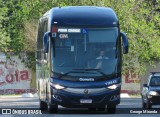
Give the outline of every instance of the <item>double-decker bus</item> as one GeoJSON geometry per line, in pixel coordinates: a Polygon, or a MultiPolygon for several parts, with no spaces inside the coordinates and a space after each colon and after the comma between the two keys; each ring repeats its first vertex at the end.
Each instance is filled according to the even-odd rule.
{"type": "Polygon", "coordinates": [[[128,53],[128,40],[124,32],[120,32],[120,28],[119,24],[118,19],[115,13],[111,8],[91,6],[69,6],[67,7],[57,7],[53,8],[44,14],[39,20],[37,39],[36,62],[36,72],[37,86],[39,98],[40,106],[41,109],[48,109],[49,113],[54,113],[58,112],[58,104],[64,107],[79,108],[86,108],[90,110],[105,110],[109,113],[116,113],[116,107],[120,102],[121,81],[122,63],[122,54],[128,53]]]}

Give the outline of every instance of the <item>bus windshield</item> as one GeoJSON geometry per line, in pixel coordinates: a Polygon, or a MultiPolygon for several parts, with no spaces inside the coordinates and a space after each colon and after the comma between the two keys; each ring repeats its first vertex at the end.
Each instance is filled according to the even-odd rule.
{"type": "Polygon", "coordinates": [[[118,47],[117,46],[118,30],[117,26],[112,28],[97,28],[79,29],[59,28],[55,38],[54,39],[54,43],[52,49],[52,70],[53,72],[61,74],[65,74],[71,71],[79,69],[80,70],[86,69],[91,70],[89,73],[87,72],[80,73],[74,72],[68,75],[77,76],[82,76],[80,75],[87,76],[102,76],[102,73],[106,75],[108,75],[116,72],[117,66],[117,59],[118,61],[117,55],[117,51],[118,47]],[[94,68],[95,69],[97,69],[101,72],[95,72],[94,68]]]}
{"type": "Polygon", "coordinates": [[[150,85],[151,86],[160,86],[160,76],[154,76],[151,78],[150,85]]]}

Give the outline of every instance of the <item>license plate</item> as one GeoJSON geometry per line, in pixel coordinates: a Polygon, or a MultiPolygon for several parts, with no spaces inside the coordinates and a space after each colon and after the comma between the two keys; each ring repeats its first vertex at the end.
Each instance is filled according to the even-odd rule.
{"type": "Polygon", "coordinates": [[[92,99],[80,99],[80,103],[92,103],[92,99]]]}

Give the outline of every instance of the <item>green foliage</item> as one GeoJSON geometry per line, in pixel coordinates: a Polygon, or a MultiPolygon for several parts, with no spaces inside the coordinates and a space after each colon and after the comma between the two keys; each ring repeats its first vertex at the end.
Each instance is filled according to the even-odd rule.
{"type": "Polygon", "coordinates": [[[160,13],[156,12],[155,10],[158,5],[158,3],[156,6],[152,6],[152,1],[149,1],[149,3],[143,0],[139,1],[130,0],[130,1],[123,3],[125,4],[124,8],[123,6],[118,8],[119,13],[116,13],[119,15],[123,13],[126,13],[126,16],[120,17],[120,22],[122,30],[124,30],[127,34],[129,38],[130,46],[130,52],[128,55],[124,56],[124,59],[128,61],[126,61],[127,65],[125,64],[124,63],[124,68],[127,69],[134,69],[136,73],[137,72],[141,74],[142,73],[145,71],[145,64],[148,63],[152,64],[155,60],[159,60],[160,56],[159,52],[160,50],[157,48],[160,48],[160,37],[159,33],[160,25],[159,25],[155,23],[160,22],[160,19],[159,19],[156,17],[160,15],[160,13]],[[124,12],[126,11],[124,10],[128,10],[129,12],[124,12]],[[120,11],[123,9],[124,11],[120,11]],[[129,4],[130,2],[130,6],[129,4]]]}
{"type": "Polygon", "coordinates": [[[110,7],[114,9],[118,17],[120,24],[121,30],[128,34],[127,35],[129,39],[130,46],[129,50],[129,54],[123,56],[124,61],[123,66],[124,70],[132,69],[137,73],[143,73],[145,70],[145,64],[148,63],[152,64],[156,61],[160,61],[160,4],[160,0],[100,0],[102,1],[94,0],[0,0],[0,6],[4,6],[0,8],[0,27],[4,27],[0,29],[0,49],[7,50],[5,49],[10,49],[17,53],[24,52],[29,52],[30,57],[32,52],[32,58],[28,57],[30,64],[26,63],[29,68],[34,68],[35,64],[34,54],[35,46],[30,45],[35,43],[36,30],[29,30],[32,29],[38,28],[32,24],[37,24],[39,18],[47,11],[53,7],[72,6],[82,6],[80,5],[89,6],[101,6],[110,7]],[[4,21],[5,25],[1,22],[4,21]],[[32,36],[30,32],[33,32],[32,36]],[[10,46],[7,44],[10,43],[10,46]]]}
{"type": "Polygon", "coordinates": [[[26,67],[30,68],[35,71],[36,69],[36,65],[35,56],[35,52],[27,52],[27,60],[25,62],[24,60],[26,67]]]}
{"type": "MultiPolygon", "coordinates": [[[[8,35],[3,25],[3,21],[4,22],[8,20],[7,13],[8,9],[6,7],[5,8],[3,4],[1,4],[0,5],[0,51],[7,51],[8,48],[7,47],[9,46],[10,38],[9,37],[9,33],[8,35]]],[[[0,3],[3,1],[1,0],[0,0],[0,3]]]]}

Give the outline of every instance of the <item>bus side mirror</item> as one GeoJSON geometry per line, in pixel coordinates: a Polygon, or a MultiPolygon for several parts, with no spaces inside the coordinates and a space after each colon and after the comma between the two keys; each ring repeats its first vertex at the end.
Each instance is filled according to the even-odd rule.
{"type": "Polygon", "coordinates": [[[128,39],[125,33],[123,32],[121,32],[122,39],[123,43],[123,54],[127,54],[128,52],[129,46],[128,39]]]}
{"type": "Polygon", "coordinates": [[[48,53],[48,50],[49,46],[48,48],[49,44],[49,40],[50,32],[46,32],[43,37],[43,41],[44,53],[48,53]]]}

